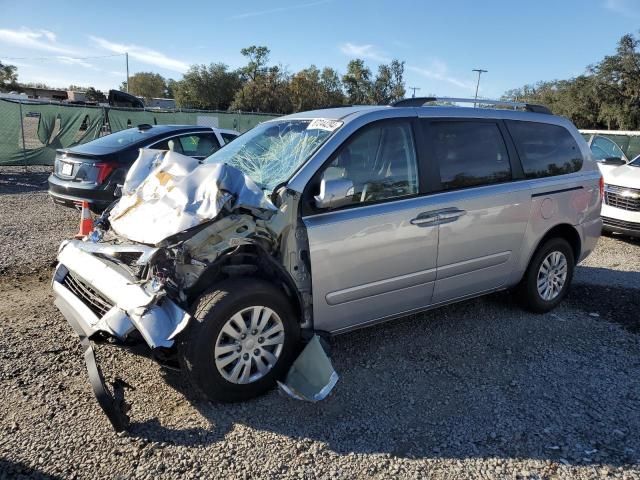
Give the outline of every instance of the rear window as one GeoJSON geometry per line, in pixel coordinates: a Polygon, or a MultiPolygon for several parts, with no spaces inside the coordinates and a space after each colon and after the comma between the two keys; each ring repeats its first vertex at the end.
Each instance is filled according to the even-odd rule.
{"type": "Polygon", "coordinates": [[[523,121],[506,121],[507,125],[515,144],[522,163],[524,173],[527,178],[538,178],[571,173],[581,170],[583,161],[580,150],[572,135],[563,127],[549,124],[523,121]]]}
{"type": "Polygon", "coordinates": [[[98,147],[111,148],[115,150],[138,142],[156,135],[157,131],[152,134],[151,129],[147,130],[140,130],[137,128],[133,128],[129,129],[123,130],[105,136],[92,141],[90,145],[98,147]]]}
{"type": "Polygon", "coordinates": [[[237,138],[237,135],[223,132],[221,135],[226,145],[232,141],[237,138]]]}

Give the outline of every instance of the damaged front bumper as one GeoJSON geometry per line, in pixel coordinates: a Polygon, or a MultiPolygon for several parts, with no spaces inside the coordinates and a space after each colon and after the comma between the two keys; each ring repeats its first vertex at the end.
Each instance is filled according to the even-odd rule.
{"type": "MultiPolygon", "coordinates": [[[[97,362],[91,339],[98,335],[111,337],[123,341],[137,330],[150,348],[173,347],[175,336],[187,326],[190,316],[150,281],[140,281],[124,267],[110,257],[118,249],[121,254],[123,249],[109,245],[100,245],[75,240],[63,244],[58,255],[59,264],[56,268],[52,284],[56,305],[65,317],[80,339],[91,385],[99,403],[116,431],[124,430],[128,422],[123,393],[123,382],[117,379],[110,393],[97,362]]],[[[153,252],[150,247],[124,247],[140,253],[140,261],[145,261],[153,252]]]]}
{"type": "Polygon", "coordinates": [[[173,347],[175,336],[187,326],[190,316],[166,295],[162,288],[157,288],[152,281],[140,281],[130,272],[114,260],[110,260],[107,252],[111,246],[106,246],[100,252],[100,246],[75,240],[64,244],[58,255],[59,264],[56,269],[52,284],[55,297],[55,304],[79,335],[83,334],[90,338],[99,332],[123,341],[135,330],[139,332],[150,348],[173,347]]]}

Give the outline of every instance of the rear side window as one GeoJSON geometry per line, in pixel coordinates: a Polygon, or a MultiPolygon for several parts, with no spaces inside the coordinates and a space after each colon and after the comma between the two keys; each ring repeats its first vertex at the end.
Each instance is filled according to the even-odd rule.
{"type": "Polygon", "coordinates": [[[447,190],[499,183],[511,180],[512,176],[506,146],[498,125],[491,122],[459,121],[453,122],[442,122],[436,121],[428,124],[434,155],[439,167],[442,186],[447,190]]]}
{"type": "Polygon", "coordinates": [[[222,132],[221,135],[226,145],[232,141],[236,138],[237,138],[237,135],[222,132]]]}
{"type": "Polygon", "coordinates": [[[213,153],[219,149],[218,141],[213,133],[203,133],[201,134],[196,134],[179,137],[182,150],[185,155],[197,157],[205,157],[213,153]]]}
{"type": "Polygon", "coordinates": [[[582,166],[583,161],[581,153],[577,144],[569,131],[560,126],[542,123],[519,121],[506,121],[507,125],[518,151],[526,178],[538,178],[578,172],[582,166]]]}

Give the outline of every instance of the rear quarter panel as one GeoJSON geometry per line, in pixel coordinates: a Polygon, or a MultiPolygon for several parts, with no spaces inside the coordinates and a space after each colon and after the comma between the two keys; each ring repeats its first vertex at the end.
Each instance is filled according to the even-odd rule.
{"type": "Polygon", "coordinates": [[[579,235],[581,243],[581,252],[577,262],[583,260],[594,248],[599,237],[602,223],[600,218],[601,202],[599,184],[601,175],[596,163],[592,157],[588,145],[573,125],[568,121],[564,126],[571,133],[579,147],[583,158],[583,164],[580,171],[574,173],[543,178],[528,180],[531,190],[531,203],[530,218],[525,233],[520,261],[513,274],[512,284],[519,283],[532,257],[544,236],[554,227],[563,224],[573,226],[579,235]]]}

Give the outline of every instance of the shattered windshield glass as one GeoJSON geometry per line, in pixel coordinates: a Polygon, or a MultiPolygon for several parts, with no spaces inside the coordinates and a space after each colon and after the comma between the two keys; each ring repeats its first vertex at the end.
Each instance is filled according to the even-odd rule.
{"type": "Polygon", "coordinates": [[[249,177],[264,190],[271,191],[279,184],[287,180],[301,164],[343,124],[339,121],[324,119],[312,120],[286,120],[264,123],[259,125],[208,157],[203,163],[225,163],[239,169],[249,177]]]}

